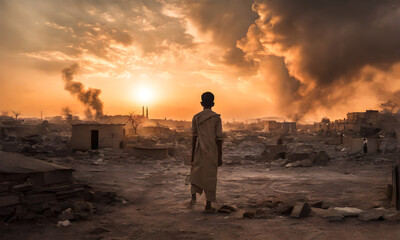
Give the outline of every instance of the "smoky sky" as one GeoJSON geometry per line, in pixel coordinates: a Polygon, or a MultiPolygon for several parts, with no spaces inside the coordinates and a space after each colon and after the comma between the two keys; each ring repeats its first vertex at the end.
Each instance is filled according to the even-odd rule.
{"type": "Polygon", "coordinates": [[[343,99],[330,98],[332,92],[339,84],[350,87],[351,83],[359,81],[360,85],[369,80],[360,74],[364,67],[371,66],[380,69],[386,69],[400,61],[400,49],[397,45],[400,41],[400,5],[399,1],[377,0],[367,0],[363,1],[345,0],[330,1],[326,0],[315,1],[311,0],[260,0],[255,3],[253,7],[260,17],[253,26],[260,33],[255,36],[248,36],[243,42],[259,41],[262,47],[252,49],[248,46],[242,46],[243,51],[251,55],[264,53],[283,57],[285,61],[285,66],[290,74],[301,82],[302,87],[298,89],[301,97],[294,100],[298,103],[298,112],[292,111],[290,112],[298,117],[318,107],[329,107],[348,97],[344,94],[343,99]]]}
{"type": "Polygon", "coordinates": [[[3,0],[0,4],[0,30],[3,34],[0,38],[0,58],[19,62],[24,57],[36,57],[44,70],[54,65],[57,72],[74,63],[85,66],[85,72],[130,71],[134,69],[146,69],[175,77],[179,75],[209,77],[203,72],[211,72],[229,80],[221,80],[219,84],[242,83],[253,88],[247,95],[263,95],[277,109],[290,118],[297,120],[319,109],[329,109],[353,99],[354,88],[377,80],[375,72],[387,72],[387,76],[381,84],[398,83],[398,78],[390,76],[389,70],[400,61],[400,1],[391,0],[217,0],[192,1],[188,0],[137,0],[127,1],[121,0],[109,1],[105,0],[71,1],[52,0],[34,1],[23,0],[19,1],[3,0]],[[177,59],[193,60],[185,73],[170,68],[178,65],[171,60],[175,55],[177,59]],[[211,43],[204,43],[191,34],[189,22],[196,30],[211,36],[211,43]],[[218,46],[218,52],[206,53],[207,45],[218,46]],[[239,69],[235,74],[224,75],[227,69],[239,69]],[[168,62],[164,67],[156,66],[160,63],[168,62]],[[186,54],[195,56],[183,56],[186,49],[186,54]],[[368,75],[364,70],[369,67],[368,75]]]}
{"type": "Polygon", "coordinates": [[[76,96],[80,102],[84,105],[86,109],[85,112],[86,118],[91,119],[94,117],[97,119],[101,118],[103,115],[103,103],[99,96],[102,90],[93,88],[85,89],[85,86],[81,82],[73,81],[80,68],[78,64],[74,64],[68,67],[67,67],[62,70],[62,79],[64,80],[65,84],[64,88],[74,96],[76,96]],[[91,112],[94,111],[94,114],[91,112]]]}

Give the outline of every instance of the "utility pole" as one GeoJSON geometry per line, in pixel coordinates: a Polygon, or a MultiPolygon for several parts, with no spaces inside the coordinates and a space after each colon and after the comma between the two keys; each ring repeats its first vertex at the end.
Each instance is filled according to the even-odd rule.
{"type": "Polygon", "coordinates": [[[41,111],[41,121],[43,121],[43,117],[42,110],[41,111]]]}

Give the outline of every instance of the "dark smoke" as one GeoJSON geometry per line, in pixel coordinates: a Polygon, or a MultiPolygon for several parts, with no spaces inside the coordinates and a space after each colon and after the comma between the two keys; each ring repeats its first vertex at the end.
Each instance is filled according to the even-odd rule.
{"type": "Polygon", "coordinates": [[[394,92],[390,98],[387,102],[381,104],[381,109],[382,107],[383,112],[392,113],[397,113],[397,115],[400,111],[400,90],[399,90],[395,92],[394,92]]]}
{"type": "MultiPolygon", "coordinates": [[[[237,44],[247,56],[274,55],[283,58],[289,74],[301,83],[301,88],[296,92],[299,97],[293,98],[293,104],[297,105],[297,109],[289,109],[287,114],[298,120],[308,113],[320,108],[328,108],[338,104],[343,104],[351,95],[351,87],[371,81],[371,76],[364,76],[361,71],[368,66],[385,71],[400,61],[400,2],[392,0],[332,0],[257,0],[253,8],[260,16],[249,29],[247,36],[237,44]],[[343,91],[343,97],[337,97],[337,91],[343,91]]],[[[292,86],[292,90],[297,88],[292,86]]]]}
{"type": "Polygon", "coordinates": [[[79,64],[74,64],[62,70],[62,77],[65,82],[65,87],[64,85],[65,90],[69,91],[72,95],[77,97],[86,107],[85,114],[88,119],[93,119],[94,116],[97,119],[101,118],[103,115],[103,102],[99,98],[101,91],[100,89],[88,88],[90,89],[86,90],[83,84],[74,80],[73,82],[74,76],[79,70],[79,64]],[[94,115],[93,115],[92,111],[94,111],[94,115]]]}

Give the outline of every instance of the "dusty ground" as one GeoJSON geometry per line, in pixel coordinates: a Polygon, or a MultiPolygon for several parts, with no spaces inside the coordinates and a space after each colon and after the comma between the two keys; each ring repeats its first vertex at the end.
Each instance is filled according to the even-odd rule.
{"type": "Polygon", "coordinates": [[[139,160],[128,157],[122,157],[117,160],[108,160],[99,165],[93,165],[83,156],[67,162],[59,162],[76,169],[75,176],[77,180],[86,182],[95,188],[115,191],[129,202],[123,205],[105,207],[89,221],[73,222],[71,226],[57,229],[56,223],[15,223],[8,225],[1,225],[0,239],[119,239],[354,239],[400,239],[400,223],[383,221],[362,222],[355,218],[349,218],[335,223],[318,217],[309,217],[305,219],[296,219],[278,216],[271,219],[242,219],[242,213],[254,202],[268,198],[305,198],[324,201],[332,206],[345,206],[367,209],[384,203],[386,186],[391,180],[391,161],[375,161],[370,157],[357,160],[333,160],[328,167],[316,167],[287,169],[280,167],[267,168],[264,163],[249,162],[244,164],[222,166],[219,171],[219,177],[216,207],[228,202],[239,207],[239,212],[228,215],[223,214],[205,215],[201,213],[204,202],[204,196],[200,197],[194,209],[186,209],[185,204],[189,199],[189,186],[185,184],[185,177],[189,170],[182,162],[174,159],[162,160],[139,160]],[[98,233],[91,232],[98,227],[103,227],[105,231],[98,233]]]}

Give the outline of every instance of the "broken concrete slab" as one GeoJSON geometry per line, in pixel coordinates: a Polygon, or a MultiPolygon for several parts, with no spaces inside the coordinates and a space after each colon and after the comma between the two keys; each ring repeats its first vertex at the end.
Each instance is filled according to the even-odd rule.
{"type": "Polygon", "coordinates": [[[299,218],[304,218],[310,215],[311,209],[307,202],[298,202],[294,207],[290,215],[290,217],[299,218]]]}
{"type": "Polygon", "coordinates": [[[373,209],[367,210],[359,214],[359,220],[364,221],[385,220],[384,219],[384,215],[390,212],[390,211],[387,210],[382,208],[375,208],[377,209],[373,209]]]}
{"type": "Polygon", "coordinates": [[[15,185],[24,183],[27,178],[32,179],[33,185],[37,187],[47,185],[62,183],[72,183],[72,173],[74,170],[70,168],[50,163],[40,160],[33,158],[27,157],[20,154],[13,153],[0,151],[0,159],[3,159],[0,162],[0,182],[13,182],[15,185]]]}
{"type": "Polygon", "coordinates": [[[365,211],[362,210],[357,208],[347,207],[334,207],[333,210],[337,213],[343,215],[345,217],[358,217],[358,216],[365,211]]]}
{"type": "Polygon", "coordinates": [[[275,213],[283,215],[289,215],[291,214],[294,207],[295,203],[294,203],[282,202],[284,203],[280,203],[273,211],[275,213]]]}
{"type": "Polygon", "coordinates": [[[328,210],[319,208],[313,208],[312,206],[311,210],[313,215],[318,216],[324,218],[329,220],[327,221],[339,221],[343,219],[344,217],[344,216],[336,212],[331,209],[328,210]]]}

